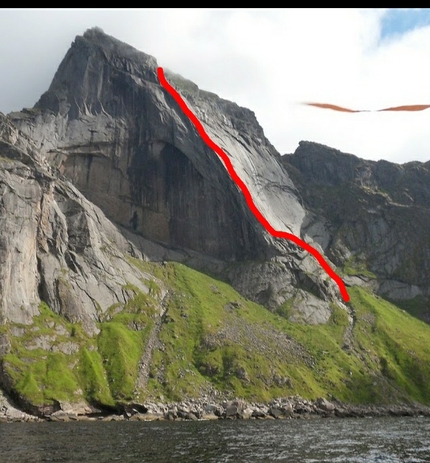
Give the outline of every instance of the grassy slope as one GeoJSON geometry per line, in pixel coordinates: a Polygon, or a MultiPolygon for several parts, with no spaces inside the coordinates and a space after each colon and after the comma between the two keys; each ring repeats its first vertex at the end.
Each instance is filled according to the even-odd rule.
{"type": "MultiPolygon", "coordinates": [[[[228,285],[177,263],[161,265],[133,260],[135,265],[161,279],[169,290],[166,313],[158,336],[159,342],[153,352],[147,389],[139,394],[141,399],[176,400],[218,390],[227,395],[244,397],[250,400],[268,400],[273,397],[297,394],[308,399],[330,395],[347,402],[378,403],[413,401],[430,404],[430,327],[389,303],[359,288],[350,288],[351,306],[357,315],[349,348],[344,348],[344,333],[348,323],[346,311],[333,306],[333,314],[328,324],[315,326],[295,324],[243,298],[228,285]]],[[[4,357],[4,368],[13,380],[16,389],[21,396],[38,405],[50,403],[53,399],[75,401],[84,398],[96,404],[111,405],[132,400],[139,361],[154,323],[157,306],[156,284],[147,296],[132,288],[135,296],[124,308],[113,307],[99,324],[100,332],[96,338],[89,338],[78,325],[71,325],[43,305],[32,327],[12,326],[18,335],[12,336],[12,352],[4,357]],[[60,346],[69,341],[76,346],[75,351],[65,354],[60,346]],[[50,344],[35,348],[34,339],[44,335],[50,344]]]]}

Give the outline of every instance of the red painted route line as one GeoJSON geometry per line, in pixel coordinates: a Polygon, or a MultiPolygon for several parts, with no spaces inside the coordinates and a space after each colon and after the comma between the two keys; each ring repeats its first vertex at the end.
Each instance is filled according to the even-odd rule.
{"type": "Polygon", "coordinates": [[[211,139],[206,132],[203,126],[187,105],[180,95],[167,81],[164,74],[163,68],[159,67],[157,70],[159,80],[161,84],[175,100],[194,125],[204,141],[222,160],[231,177],[243,194],[249,207],[257,219],[272,236],[289,240],[300,246],[314,256],[318,262],[332,279],[337,283],[341,294],[346,303],[350,300],[346,287],[342,279],[337,275],[319,252],[307,243],[295,235],[287,232],[275,230],[256,206],[249,190],[245,184],[236,172],[227,154],[216,144],[211,139]]]}

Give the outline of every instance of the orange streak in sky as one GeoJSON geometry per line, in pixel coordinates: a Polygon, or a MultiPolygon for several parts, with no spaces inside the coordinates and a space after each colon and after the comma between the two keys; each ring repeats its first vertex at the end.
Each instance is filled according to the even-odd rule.
{"type": "Polygon", "coordinates": [[[403,106],[392,107],[388,108],[379,110],[380,111],[421,111],[429,108],[430,106],[430,105],[405,105],[403,106]]]}
{"type": "MultiPolygon", "coordinates": [[[[372,110],[355,110],[335,105],[327,103],[307,102],[306,101],[305,105],[312,106],[324,109],[330,109],[336,111],[353,113],[364,112],[371,112],[372,110]]],[[[373,111],[377,112],[388,111],[421,111],[430,108],[430,105],[402,105],[404,106],[399,106],[386,108],[378,110],[373,110],[373,111]]]]}
{"type": "Polygon", "coordinates": [[[318,107],[324,109],[329,109],[337,111],[354,113],[360,111],[353,110],[339,106],[331,104],[325,103],[307,102],[309,103],[303,103],[309,106],[313,106],[318,107]]]}

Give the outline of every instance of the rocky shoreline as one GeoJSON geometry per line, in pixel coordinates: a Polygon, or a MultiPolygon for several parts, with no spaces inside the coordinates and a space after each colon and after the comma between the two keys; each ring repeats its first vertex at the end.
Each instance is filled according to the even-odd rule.
{"type": "Polygon", "coordinates": [[[241,419],[304,419],[327,418],[349,418],[395,416],[430,416],[430,407],[419,404],[365,405],[347,404],[334,400],[330,401],[324,398],[319,398],[313,401],[294,396],[275,399],[267,403],[248,402],[242,399],[224,400],[219,402],[206,398],[192,399],[164,404],[152,402],[125,405],[115,413],[106,413],[83,404],[72,405],[65,403],[59,404],[59,410],[49,414],[37,416],[26,413],[16,408],[4,397],[0,397],[0,423],[5,422],[88,421],[165,421],[241,419]]]}

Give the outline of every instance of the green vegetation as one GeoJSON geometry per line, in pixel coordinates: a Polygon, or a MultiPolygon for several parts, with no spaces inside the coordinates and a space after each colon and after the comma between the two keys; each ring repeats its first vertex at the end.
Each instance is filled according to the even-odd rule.
{"type": "Polygon", "coordinates": [[[1,328],[11,339],[12,351],[3,357],[3,368],[10,377],[18,394],[26,400],[37,405],[49,404],[54,400],[75,401],[85,399],[92,403],[107,407],[134,400],[179,400],[185,397],[195,397],[216,389],[230,397],[238,396],[251,400],[269,400],[274,397],[296,395],[311,399],[324,396],[355,403],[419,402],[430,404],[430,348],[428,342],[430,327],[392,304],[361,288],[349,288],[351,299],[349,306],[350,314],[342,307],[332,306],[332,316],[327,324],[314,326],[292,323],[287,319],[291,301],[287,301],[275,314],[244,298],[227,284],[177,263],[149,263],[130,258],[130,262],[142,271],[148,294],[129,284],[123,288],[132,298],[124,305],[116,303],[100,316],[99,333],[91,338],[79,323],[71,324],[42,304],[32,326],[17,325],[1,328]],[[136,389],[140,362],[145,351],[149,362],[148,377],[143,391],[136,389]],[[169,293],[163,303],[165,311],[163,317],[159,299],[166,289],[169,293]],[[151,280],[148,275],[154,275],[158,281],[151,280]]]}
{"type": "Polygon", "coordinates": [[[391,301],[391,302],[415,317],[422,319],[430,319],[430,303],[429,299],[423,296],[418,295],[411,299],[407,300],[403,300],[391,301]]]}
{"type": "Polygon", "coordinates": [[[90,402],[98,404],[102,404],[107,406],[115,404],[111,393],[104,368],[102,359],[99,353],[96,350],[90,351],[86,348],[82,348],[79,359],[78,372],[78,376],[80,384],[85,392],[85,398],[90,402]]]}
{"type": "MultiPolygon", "coordinates": [[[[228,285],[176,263],[163,265],[139,262],[141,268],[154,274],[172,288],[167,319],[159,335],[164,347],[153,356],[148,394],[176,399],[188,395],[198,395],[210,385],[228,394],[253,399],[266,400],[279,395],[297,394],[309,398],[330,395],[349,402],[387,402],[392,397],[403,400],[429,401],[422,377],[430,378],[430,371],[423,371],[421,361],[417,378],[411,377],[416,386],[407,386],[400,375],[387,377],[387,373],[400,354],[394,349],[401,349],[405,361],[396,367],[406,378],[414,361],[409,357],[408,340],[413,334],[405,332],[402,344],[390,342],[379,333],[382,328],[390,339],[396,339],[388,325],[378,329],[361,320],[371,318],[378,327],[396,314],[400,317],[396,331],[410,325],[411,333],[419,329],[428,333],[430,328],[404,313],[395,306],[360,289],[351,289],[352,299],[351,303],[356,319],[348,347],[345,346],[345,334],[350,322],[346,310],[333,306],[331,320],[325,325],[311,326],[291,323],[282,316],[288,313],[289,301],[274,314],[242,297],[228,285]]],[[[430,352],[423,351],[421,358],[430,361],[430,352]]]]}
{"type": "Polygon", "coordinates": [[[428,344],[429,326],[386,301],[370,294],[362,289],[354,288],[351,292],[356,310],[360,313],[356,328],[357,345],[363,351],[367,352],[369,357],[380,370],[385,384],[380,385],[380,391],[374,391],[383,397],[387,384],[394,383],[394,388],[399,393],[407,395],[413,400],[428,404],[430,396],[430,345],[428,344]]]}
{"type": "Polygon", "coordinates": [[[359,275],[367,277],[371,279],[376,279],[376,275],[372,272],[368,270],[366,263],[360,260],[356,256],[352,256],[344,262],[343,271],[344,275],[359,275]]]}
{"type": "Polygon", "coordinates": [[[98,347],[104,363],[113,397],[119,401],[126,401],[132,399],[136,378],[137,380],[138,365],[143,349],[143,340],[141,334],[128,328],[122,322],[108,322],[102,324],[101,332],[98,338],[98,347]]]}
{"type": "MultiPolygon", "coordinates": [[[[109,407],[132,398],[139,362],[147,335],[153,323],[151,317],[155,312],[155,301],[151,295],[146,295],[130,284],[125,288],[135,294],[119,313],[110,316],[110,320],[99,323],[100,333],[96,338],[91,338],[83,329],[81,325],[68,323],[64,318],[53,312],[43,301],[39,307],[40,315],[34,318],[33,325],[13,325],[14,331],[20,334],[12,337],[9,332],[12,343],[11,352],[3,357],[4,369],[14,382],[16,391],[23,399],[36,405],[50,405],[54,399],[74,402],[84,398],[92,403],[109,407]]],[[[115,305],[107,311],[113,313],[119,307],[115,305]]],[[[4,332],[10,331],[11,327],[5,327],[4,332]]],[[[157,291],[156,287],[152,285],[152,291],[157,291]]]]}
{"type": "MultiPolygon", "coordinates": [[[[119,312],[109,317],[109,321],[102,322],[99,326],[101,331],[97,339],[98,350],[103,360],[103,364],[108,378],[110,390],[114,399],[118,402],[124,402],[132,400],[138,373],[138,366],[146,343],[154,324],[154,319],[157,313],[157,301],[153,296],[158,296],[160,292],[159,286],[154,282],[145,281],[149,289],[149,294],[144,294],[136,287],[130,284],[126,285],[124,289],[135,294],[119,312]]],[[[118,307],[113,305],[108,312],[116,311],[118,307]]]]}
{"type": "Polygon", "coordinates": [[[74,373],[74,369],[77,359],[77,352],[82,344],[92,345],[92,341],[84,332],[80,325],[68,323],[64,318],[52,312],[48,306],[42,302],[39,307],[40,314],[33,319],[33,326],[17,325],[13,327],[21,335],[11,336],[11,352],[3,357],[3,363],[6,373],[14,380],[17,393],[25,400],[37,405],[51,404],[53,400],[76,401],[82,398],[82,391],[79,382],[74,373]]]}

